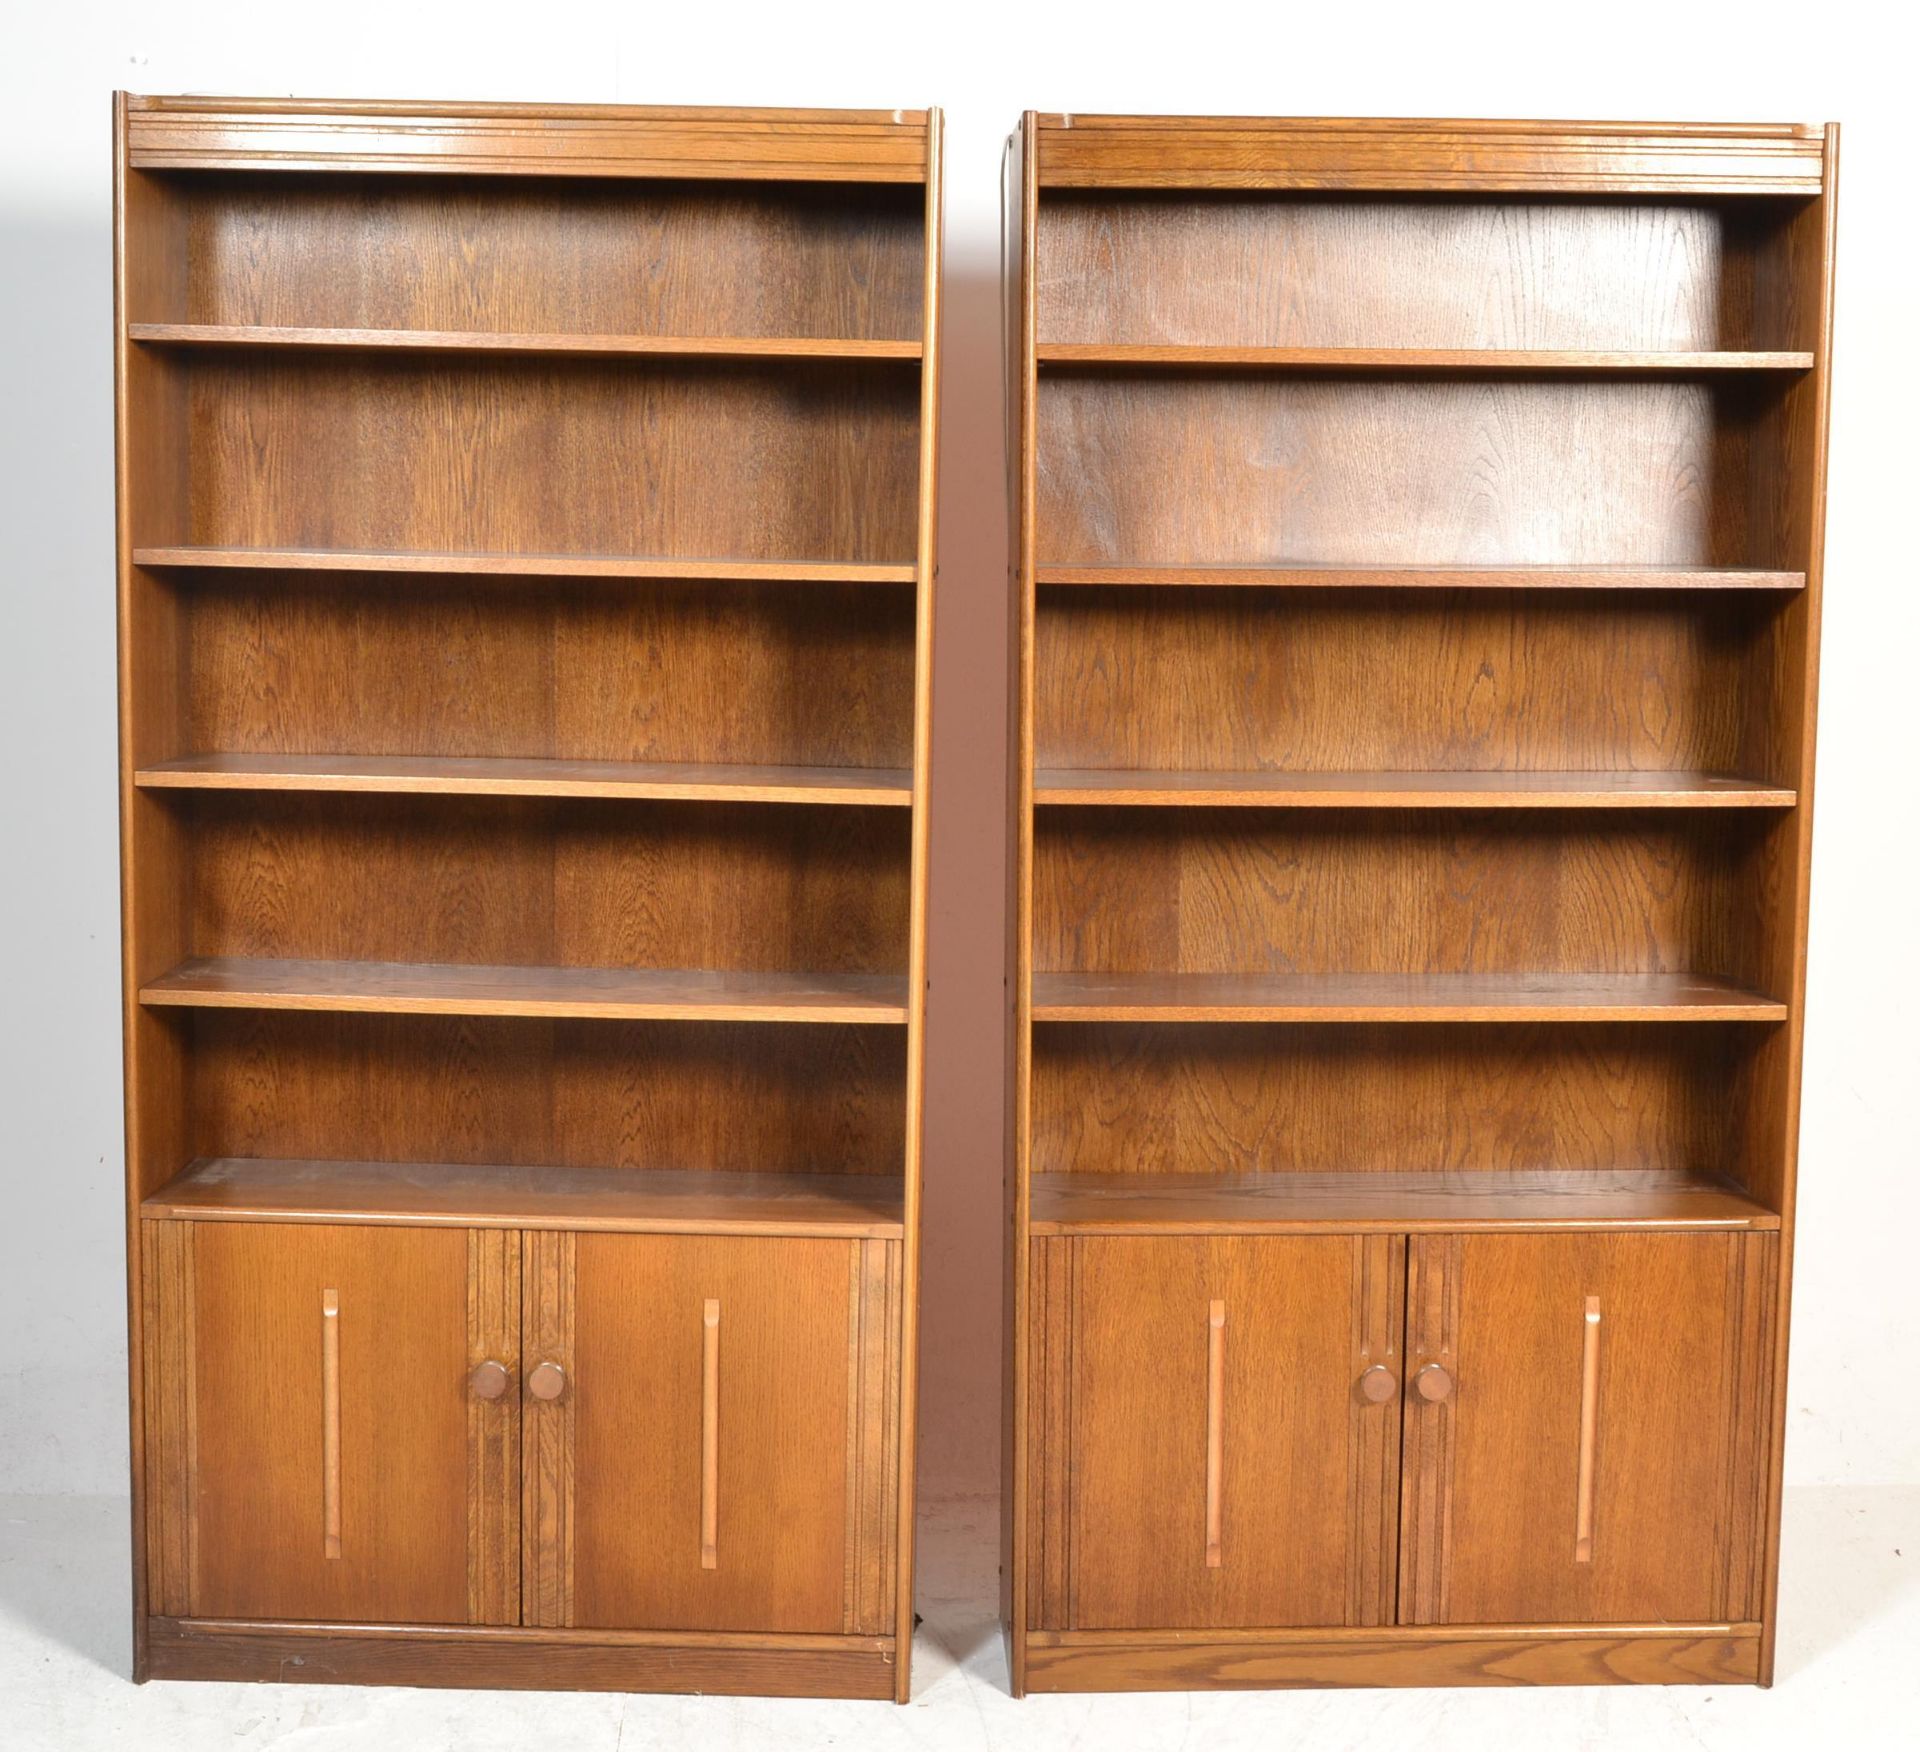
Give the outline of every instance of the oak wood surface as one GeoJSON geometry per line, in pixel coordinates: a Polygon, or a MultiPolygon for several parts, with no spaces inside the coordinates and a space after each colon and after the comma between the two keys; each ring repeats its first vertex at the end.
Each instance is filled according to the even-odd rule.
{"type": "Polygon", "coordinates": [[[823,1172],[895,1177],[901,1173],[906,1041],[898,1023],[795,1028],[784,1023],[633,1021],[267,1010],[173,1008],[151,1012],[179,1035],[191,1061],[184,1117],[193,1139],[174,1171],[192,1156],[511,1165],[519,1168],[823,1172]]]}
{"type": "MultiPolygon", "coordinates": [[[[944,121],[937,109],[927,117],[921,330],[925,342],[920,387],[918,513],[916,522],[913,759],[915,798],[911,827],[908,941],[908,1004],[904,1216],[907,1244],[899,1254],[900,1417],[889,1447],[894,1482],[913,1479],[917,1468],[919,1353],[919,1274],[925,1107],[931,830],[934,645],[938,565],[938,503],[944,219],[944,121]]],[[[861,1554],[861,1532],[849,1544],[848,1624],[872,1622],[861,1605],[862,1576],[875,1576],[892,1590],[894,1644],[910,1654],[915,1626],[915,1494],[911,1488],[895,1492],[893,1528],[863,1543],[876,1554],[870,1563],[861,1554]]],[[[894,1701],[910,1702],[909,1660],[900,1663],[894,1701]]],[[[849,1471],[857,1479],[863,1471],[856,1456],[849,1471]]],[[[863,1523],[866,1510],[850,1510],[850,1517],[863,1523]]]]}
{"type": "Polygon", "coordinates": [[[666,558],[902,563],[911,555],[916,512],[917,384],[890,364],[650,361],[644,369],[592,360],[236,353],[215,350],[174,355],[167,364],[185,378],[190,493],[180,538],[195,545],[649,555],[666,558]],[[294,459],[327,456],[325,471],[304,470],[294,459]]]}
{"type": "Polygon", "coordinates": [[[692,579],[813,582],[860,581],[879,583],[911,582],[911,565],[802,560],[725,559],[695,555],[674,557],[581,553],[376,550],[372,548],[237,546],[175,544],[134,548],[133,564],[155,568],[345,571],[359,573],[447,573],[467,576],[692,579]]]}
{"type": "Polygon", "coordinates": [[[238,957],[195,957],[142,988],[141,1001],[150,1005],[304,1010],[374,1014],[865,1023],[904,1021],[900,979],[871,974],[815,975],[694,969],[634,969],[300,960],[238,957]]]}
{"type": "Polygon", "coordinates": [[[1677,1170],[1623,1171],[1544,1169],[1453,1173],[1412,1171],[1172,1174],[1094,1172],[1040,1173],[1033,1178],[1031,1232],[1036,1235],[1114,1235],[1263,1234],[1295,1231],[1373,1233],[1620,1229],[1624,1230],[1773,1229],[1780,1218],[1732,1185],[1677,1170]]]}
{"type": "Polygon", "coordinates": [[[208,791],[181,800],[194,816],[189,890],[196,949],[208,956],[381,962],[502,964],[550,962],[564,969],[690,968],[717,975],[769,973],[770,988],[903,973],[909,894],[908,821],[899,810],[661,801],[621,806],[594,799],[414,798],[208,791]]]}
{"type": "Polygon", "coordinates": [[[906,1248],[872,1234],[850,1251],[847,1356],[846,1478],[842,1626],[845,1633],[891,1634],[899,1620],[902,1600],[912,1607],[913,1528],[901,1522],[900,1508],[913,1494],[902,1489],[903,1468],[911,1464],[910,1431],[903,1426],[902,1412],[912,1399],[898,1389],[906,1344],[906,1248]]]}
{"type": "Polygon", "coordinates": [[[651,336],[282,326],[198,323],[138,323],[130,325],[130,337],[141,344],[173,346],[477,354],[609,358],[918,360],[921,350],[917,341],[731,336],[651,336]]]}
{"type": "MultiPolygon", "coordinates": [[[[1809,127],[1026,116],[1010,157],[1007,271],[1015,674],[1009,1152],[1008,1647],[1014,1690],[1233,1685],[1768,1681],[1771,1677],[1830,344],[1835,134],[1809,127]],[[1407,1239],[1412,1254],[1405,1367],[1354,1392],[1406,1407],[1406,1453],[1391,1471],[1403,1630],[1058,1628],[1078,1565],[1152,1578],[1167,1546],[1075,1519],[1087,1443],[1064,1383],[1085,1363],[1073,1319],[1082,1250],[1407,1239]]],[[[1321,1508],[1310,1531],[1366,1522],[1351,1500],[1321,1508]]]]}
{"type": "Polygon", "coordinates": [[[912,800],[910,773],[898,769],[469,757],[438,755],[259,754],[222,752],[191,756],[139,769],[134,781],[143,788],[614,798],[645,800],[793,802],[909,806],[912,800]]]}
{"type": "Polygon", "coordinates": [[[364,1223],[408,1227],[600,1230],[672,1234],[734,1234],[898,1238],[901,1227],[898,1182],[876,1176],[748,1171],[569,1169],[482,1164],[200,1158],[143,1204],[143,1217],[156,1220],[364,1223]]]}
{"type": "Polygon", "coordinates": [[[1787,1363],[1799,1154],[1800,1097],[1812,836],[1812,780],[1815,758],[1825,528],[1829,469],[1830,381],[1838,212],[1839,127],[1829,123],[1824,136],[1826,178],[1821,197],[1796,214],[1788,239],[1788,263],[1768,282],[1769,295],[1796,313],[1820,353],[1816,372],[1787,399],[1775,501],[1786,541],[1808,567],[1809,587],[1798,613],[1786,618],[1769,727],[1788,769],[1802,776],[1805,801],[1788,836],[1776,843],[1775,903],[1788,928],[1777,934],[1775,977],[1794,994],[1794,1012],[1771,1058],[1765,1098],[1775,1146],[1758,1176],[1786,1214],[1770,1296],[1775,1313],[1767,1414],[1754,1424],[1770,1434],[1761,1579],[1764,1610],[1760,1679],[1771,1684],[1779,1622],[1779,1550],[1787,1407],[1787,1363]]]}
{"type": "Polygon", "coordinates": [[[1813,196],[1821,192],[1824,169],[1819,128],[1800,124],[1662,124],[1579,121],[1242,118],[1060,114],[1036,118],[1037,185],[1047,188],[1303,189],[1633,195],[1720,194],[1813,196]]]}
{"type": "Polygon", "coordinates": [[[1781,391],[1746,380],[1500,378],[1379,380],[1368,376],[1134,372],[1093,368],[1039,376],[1039,550],[1048,564],[1441,566],[1558,565],[1768,567],[1786,564],[1767,544],[1759,495],[1749,480],[1750,456],[1781,391]]]}
{"type": "Polygon", "coordinates": [[[567,1374],[577,1366],[574,1353],[579,1236],[571,1231],[528,1232],[521,1235],[520,1351],[525,1385],[522,1407],[521,1590],[518,1621],[527,1627],[568,1628],[574,1620],[574,1561],[578,1481],[574,1445],[578,1393],[568,1392],[567,1374]],[[535,1392],[536,1376],[544,1376],[546,1391],[535,1392]]]}
{"type": "Polygon", "coordinates": [[[1592,1173],[1609,1176],[1671,1173],[1759,1187],[1768,1149],[1760,1101],[1770,1030],[1702,1027],[1671,1017],[1665,1023],[1498,1023],[1437,1027],[1417,1023],[1048,1022],[1037,1031],[1034,1047],[1033,1164],[1036,1174],[1271,1176],[1431,1173],[1464,1193],[1480,1174],[1592,1173]]]}
{"type": "Polygon", "coordinates": [[[1806,584],[1804,572],[1696,565],[1650,567],[1630,564],[1584,565],[1349,565],[1329,562],[1278,564],[1126,563],[1036,565],[1031,574],[1040,586],[1081,586],[1294,588],[1577,589],[1736,589],[1801,590],[1806,584]]]}
{"type": "Polygon", "coordinates": [[[132,168],[154,171],[372,171],[534,176],[666,177],[920,183],[927,170],[927,111],[440,103],[401,100],[129,96],[126,152],[132,168]]]}
{"type": "Polygon", "coordinates": [[[1782,808],[1794,805],[1794,791],[1727,774],[1690,771],[1547,772],[1543,771],[1306,772],[1053,767],[1041,769],[1035,776],[1036,806],[1368,808],[1782,808]]]}
{"type": "Polygon", "coordinates": [[[729,1633],[611,1633],[571,1630],[564,1634],[419,1625],[246,1623],[155,1618],[151,1631],[151,1677],[216,1681],[470,1688],[505,1685],[532,1690],[742,1694],[772,1696],[891,1699],[896,1692],[899,1667],[890,1638],[729,1633]]]}
{"type": "Polygon", "coordinates": [[[160,1615],[190,1615],[195,1561],[195,1341],[194,1228],[188,1223],[140,1223],[133,1232],[140,1261],[140,1331],[143,1342],[138,1403],[143,1411],[134,1480],[144,1536],[135,1551],[147,1603],[160,1615]]]}
{"type": "Polygon", "coordinates": [[[1757,727],[1779,647],[1781,597],[1763,591],[1480,591],[1465,589],[1149,590],[1100,587],[1043,592],[1037,630],[1036,758],[1041,767],[1228,769],[1279,771],[1724,772],[1784,783],[1790,775],[1757,727]]]}
{"type": "Polygon", "coordinates": [[[182,193],[188,255],[184,284],[133,309],[134,317],[158,323],[605,337],[609,342],[712,335],[778,343],[811,338],[908,342],[919,340],[924,265],[922,191],[913,187],[807,188],[793,185],[405,177],[254,173],[169,179],[182,193]]]}
{"type": "Polygon", "coordinates": [[[1745,1354],[1770,1347],[1765,1307],[1741,1294],[1744,1275],[1769,1270],[1774,1239],[1765,1235],[1493,1235],[1417,1237],[1410,1245],[1407,1344],[1409,1366],[1437,1360],[1457,1378],[1457,1392],[1443,1403],[1408,1405],[1402,1499],[1400,1622],[1412,1624],[1617,1622],[1629,1604],[1669,1623],[1746,1618],[1759,1606],[1754,1580],[1764,1459],[1745,1354]],[[1598,1363],[1591,1553],[1582,1559],[1577,1546],[1586,1303],[1596,1295],[1606,1316],[1598,1363]]]}
{"type": "Polygon", "coordinates": [[[555,759],[652,763],[908,768],[912,753],[913,600],[905,593],[830,580],[651,581],[630,590],[589,581],[507,582],[477,590],[460,575],[385,578],[239,569],[195,574],[180,596],[179,726],[149,759],[220,753],[555,759]]]}
{"type": "Polygon", "coordinates": [[[1696,355],[1755,350],[1804,354],[1812,342],[1795,309],[1768,293],[1789,250],[1793,202],[1704,199],[1463,199],[1431,194],[1331,200],[1321,195],[1061,192],[1048,195],[1040,214],[1041,363],[1058,347],[1375,350],[1384,354],[1453,353],[1470,362],[1487,354],[1696,355]]]}
{"type": "Polygon", "coordinates": [[[192,1610],[210,1616],[467,1621],[469,1601],[467,1352],[469,1249],[465,1233],[223,1223],[193,1228],[192,1451],[188,1458],[192,1610]],[[323,1305],[329,1291],[337,1301],[339,1555],[328,1552],[323,1434],[323,1305]]]}
{"type": "Polygon", "coordinates": [[[592,1234],[578,1238],[572,1352],[574,1523],[569,1623],[598,1627],[839,1632],[846,1605],[849,1241],[671,1238],[592,1234]],[[711,1441],[703,1439],[703,1369],[708,1353],[703,1311],[718,1303],[711,1441]],[[709,1503],[716,1561],[702,1562],[709,1503]]]}
{"type": "MultiPolygon", "coordinates": [[[[519,1622],[521,1599],[522,1431],[520,1389],[522,1274],[522,1239],[514,1230],[468,1228],[467,1339],[470,1368],[467,1407],[468,1622],[476,1624],[513,1624],[519,1622]],[[477,1372],[496,1371],[500,1392],[490,1400],[473,1388],[477,1372]]],[[[193,1212],[193,1221],[205,1221],[205,1210],[193,1212]]]]}
{"type": "Polygon", "coordinates": [[[170,604],[130,562],[147,498],[175,501],[185,490],[176,424],[181,410],[173,386],[125,339],[124,322],[142,299],[169,299],[180,288],[185,263],[172,245],[179,214],[171,191],[129,173],[125,161],[126,97],[116,92],[113,102],[113,244],[115,505],[119,823],[122,851],[120,905],[129,1397],[130,1489],[134,1531],[131,1568],[132,1670],[137,1680],[148,1668],[148,1607],[166,1601],[161,1502],[150,1513],[147,1500],[149,1380],[155,1380],[156,1439],[178,1397],[176,1350],[149,1361],[143,1339],[151,1324],[137,1204],[182,1159],[186,1063],[177,1038],[137,1002],[137,982],[183,952],[181,896],[173,875],[180,842],[175,826],[137,794],[130,773],[177,734],[178,708],[169,659],[177,633],[170,604]]]}
{"type": "MultiPolygon", "coordinates": [[[[136,1671],[907,1696],[939,375],[939,115],[116,98],[118,354],[130,1153],[137,1491],[152,1434],[157,1502],[136,1558],[136,1671]],[[461,1284],[445,1333],[453,1460],[418,1515],[461,1518],[441,1631],[399,1597],[246,1623],[195,1621],[183,1453],[193,1445],[190,1238],[339,1235],[364,1277],[403,1276],[383,1235],[458,1248],[461,1284]],[[655,1340],[592,1269],[605,1241],[637,1242],[669,1277],[725,1245],[739,1281],[723,1292],[708,1502],[723,1603],[640,1599],[596,1565],[632,1535],[628,1438],[594,1449],[607,1378],[655,1340]],[[796,1269],[832,1258],[815,1313],[788,1306],[796,1269]]],[[[355,1548],[355,1280],[337,1282],[341,1559],[355,1548]]],[[[644,1395],[628,1408],[657,1443],[701,1442],[699,1412],[664,1420],[644,1395]]]]}
{"type": "Polygon", "coordinates": [[[1550,979],[1557,975],[1671,974],[1687,968],[1757,984],[1767,943],[1758,912],[1760,852],[1774,819],[1743,810],[1689,816],[1501,811],[1459,819],[1429,811],[1271,812],[1083,808],[1040,815],[1035,834],[1035,957],[1042,975],[1262,975],[1277,979],[1388,975],[1479,976],[1550,979]]]}
{"type": "Polygon", "coordinates": [[[1074,1630],[1386,1623],[1392,1617],[1391,1503],[1399,1408],[1366,1401],[1355,1384],[1373,1361],[1398,1360],[1400,1242],[1392,1238],[1168,1239],[1079,1237],[1049,1241],[1035,1271],[1068,1274],[1064,1295],[1047,1288],[1036,1392],[1060,1401],[1042,1465],[1065,1467],[1056,1517],[1038,1531],[1042,1547],[1064,1540],[1064,1564],[1033,1598],[1034,1624],[1074,1630]],[[1212,1561],[1209,1505],[1218,1503],[1219,1562],[1212,1561]]]}
{"type": "Polygon", "coordinates": [[[1342,371],[1383,373],[1573,373],[1589,375],[1641,375],[1757,371],[1804,371],[1814,364],[1811,352],[1613,350],[1573,349],[1225,346],[1189,343],[1045,342],[1037,350],[1037,363],[1044,367],[1123,367],[1180,369],[1342,371]]]}
{"type": "Polygon", "coordinates": [[[1418,1687],[1713,1683],[1753,1683],[1759,1675],[1759,1627],[1749,1625],[1541,1627],[1474,1626],[1455,1629],[1185,1633],[1033,1633],[1025,1657],[1031,1691],[1143,1690],[1403,1686],[1418,1687]]]}
{"type": "Polygon", "coordinates": [[[1775,1022],[1785,1019],[1786,1004],[1715,976],[1692,973],[1628,974],[1342,974],[1174,973],[1150,972],[1044,973],[1033,976],[1035,1021],[1544,1022],[1548,1021],[1775,1022]]]}

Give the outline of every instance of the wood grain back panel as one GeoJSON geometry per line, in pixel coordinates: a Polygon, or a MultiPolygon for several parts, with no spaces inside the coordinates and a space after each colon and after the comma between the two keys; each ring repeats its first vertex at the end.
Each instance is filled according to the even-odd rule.
{"type": "Polygon", "coordinates": [[[712,335],[910,340],[919,338],[923,272],[921,195],[911,186],[850,191],[795,185],[580,181],[476,181],[466,177],[249,175],[182,178],[175,184],[186,209],[185,303],[171,310],[159,299],[136,305],[131,320],[272,326],[675,336],[712,335]]]}
{"type": "Polygon", "coordinates": [[[1629,1171],[1686,1170],[1708,1178],[1741,1176],[1753,1147],[1752,1075],[1761,1044],[1739,1030],[1524,1024],[1435,1028],[1418,1025],[1128,1025],[1044,1024],[1034,1040],[1033,1167],[1044,1173],[1161,1174],[1527,1171],[1540,1168],[1629,1171]]]}
{"type": "Polygon", "coordinates": [[[913,554],[917,507],[919,385],[914,372],[894,364],[804,362],[785,366],[459,358],[254,356],[210,351],[173,362],[186,377],[192,494],[189,539],[213,545],[654,555],[705,558],[908,561],[913,554]]]}
{"type": "Polygon", "coordinates": [[[1036,631],[1035,753],[1039,766],[1221,770],[1719,770],[1784,780],[1769,744],[1752,728],[1775,663],[1779,608],[1758,593],[1070,588],[1041,590],[1036,631]]]}
{"type": "Polygon", "coordinates": [[[909,824],[893,809],[439,797],[208,793],[192,795],[192,915],[198,953],[514,965],[897,972],[906,964],[909,824]]]}
{"type": "Polygon", "coordinates": [[[1769,391],[1740,382],[1446,378],[1386,381],[1347,377],[1148,374],[1077,368],[1043,374],[1039,385],[1038,518],[1040,560],[1060,564],[1328,563],[1358,565],[1767,565],[1748,479],[1750,429],[1763,422],[1769,391]]]}
{"type": "Polygon", "coordinates": [[[1656,973],[1690,970],[1741,978],[1761,965],[1756,875],[1765,819],[1554,812],[1446,816],[1433,812],[1184,810],[1172,813],[1074,808],[1040,812],[1034,837],[1035,965],[1042,972],[1656,973]]]}
{"type": "Polygon", "coordinates": [[[588,1168],[812,1171],[887,1176],[899,1174],[904,1094],[904,1038],[895,1026],[796,1028],[770,1024],[573,1021],[202,1011],[190,1021],[193,1155],[516,1164],[588,1168]]]}
{"type": "Polygon", "coordinates": [[[258,575],[193,574],[179,586],[178,727],[150,760],[202,751],[408,754],[905,767],[911,752],[913,601],[907,593],[851,585],[651,582],[617,583],[412,577],[396,582],[363,577],[266,572],[258,575]]]}
{"type": "Polygon", "coordinates": [[[1799,338],[1777,305],[1756,306],[1756,281],[1784,247],[1779,234],[1792,212],[1789,203],[1330,199],[1319,195],[1215,196],[1059,191],[1042,203],[1039,230],[1039,320],[1041,341],[1328,347],[1708,350],[1796,346],[1799,338]]]}

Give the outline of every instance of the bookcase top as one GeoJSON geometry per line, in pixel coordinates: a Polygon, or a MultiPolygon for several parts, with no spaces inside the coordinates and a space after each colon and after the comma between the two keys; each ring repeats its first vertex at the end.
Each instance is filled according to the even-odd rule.
{"type": "Polygon", "coordinates": [[[150,171],[314,171],[883,182],[924,182],[932,111],[677,107],[155,96],[123,94],[130,167],[150,171]]]}
{"type": "Polygon", "coordinates": [[[1347,118],[1253,118],[1090,115],[1034,114],[1038,184],[1057,188],[1272,189],[1551,194],[1816,196],[1824,187],[1832,129],[1808,124],[1755,124],[1347,118]]]}

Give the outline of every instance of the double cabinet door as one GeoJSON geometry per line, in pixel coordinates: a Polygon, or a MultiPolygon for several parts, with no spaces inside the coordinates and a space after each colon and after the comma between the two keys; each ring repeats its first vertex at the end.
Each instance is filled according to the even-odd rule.
{"type": "Polygon", "coordinates": [[[1772,1345],[1773,1235],[1761,1233],[1486,1233],[1046,1237],[1033,1243],[1028,1430],[1028,1613],[1033,1630],[1241,1629],[1348,1626],[1743,1621],[1757,1612],[1772,1345]]]}
{"type": "Polygon", "coordinates": [[[886,1634],[892,1632],[893,1471],[897,1464],[898,1242],[885,1240],[164,1221],[144,1226],[145,1396],[149,1611],[200,1619],[886,1634]]]}

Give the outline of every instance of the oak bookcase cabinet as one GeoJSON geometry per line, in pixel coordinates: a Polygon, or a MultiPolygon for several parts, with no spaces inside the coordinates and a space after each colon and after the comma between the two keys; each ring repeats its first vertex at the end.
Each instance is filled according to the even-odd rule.
{"type": "Polygon", "coordinates": [[[1014,671],[1007,1618],[1015,1689],[1771,1679],[1801,1043],[1837,145],[1833,128],[1028,116],[1009,146],[1007,200],[1014,671]]]}
{"type": "Polygon", "coordinates": [[[908,1695],[941,203],[939,113],[692,110],[118,98],[116,112],[120,663],[137,1676],[908,1695]]]}

